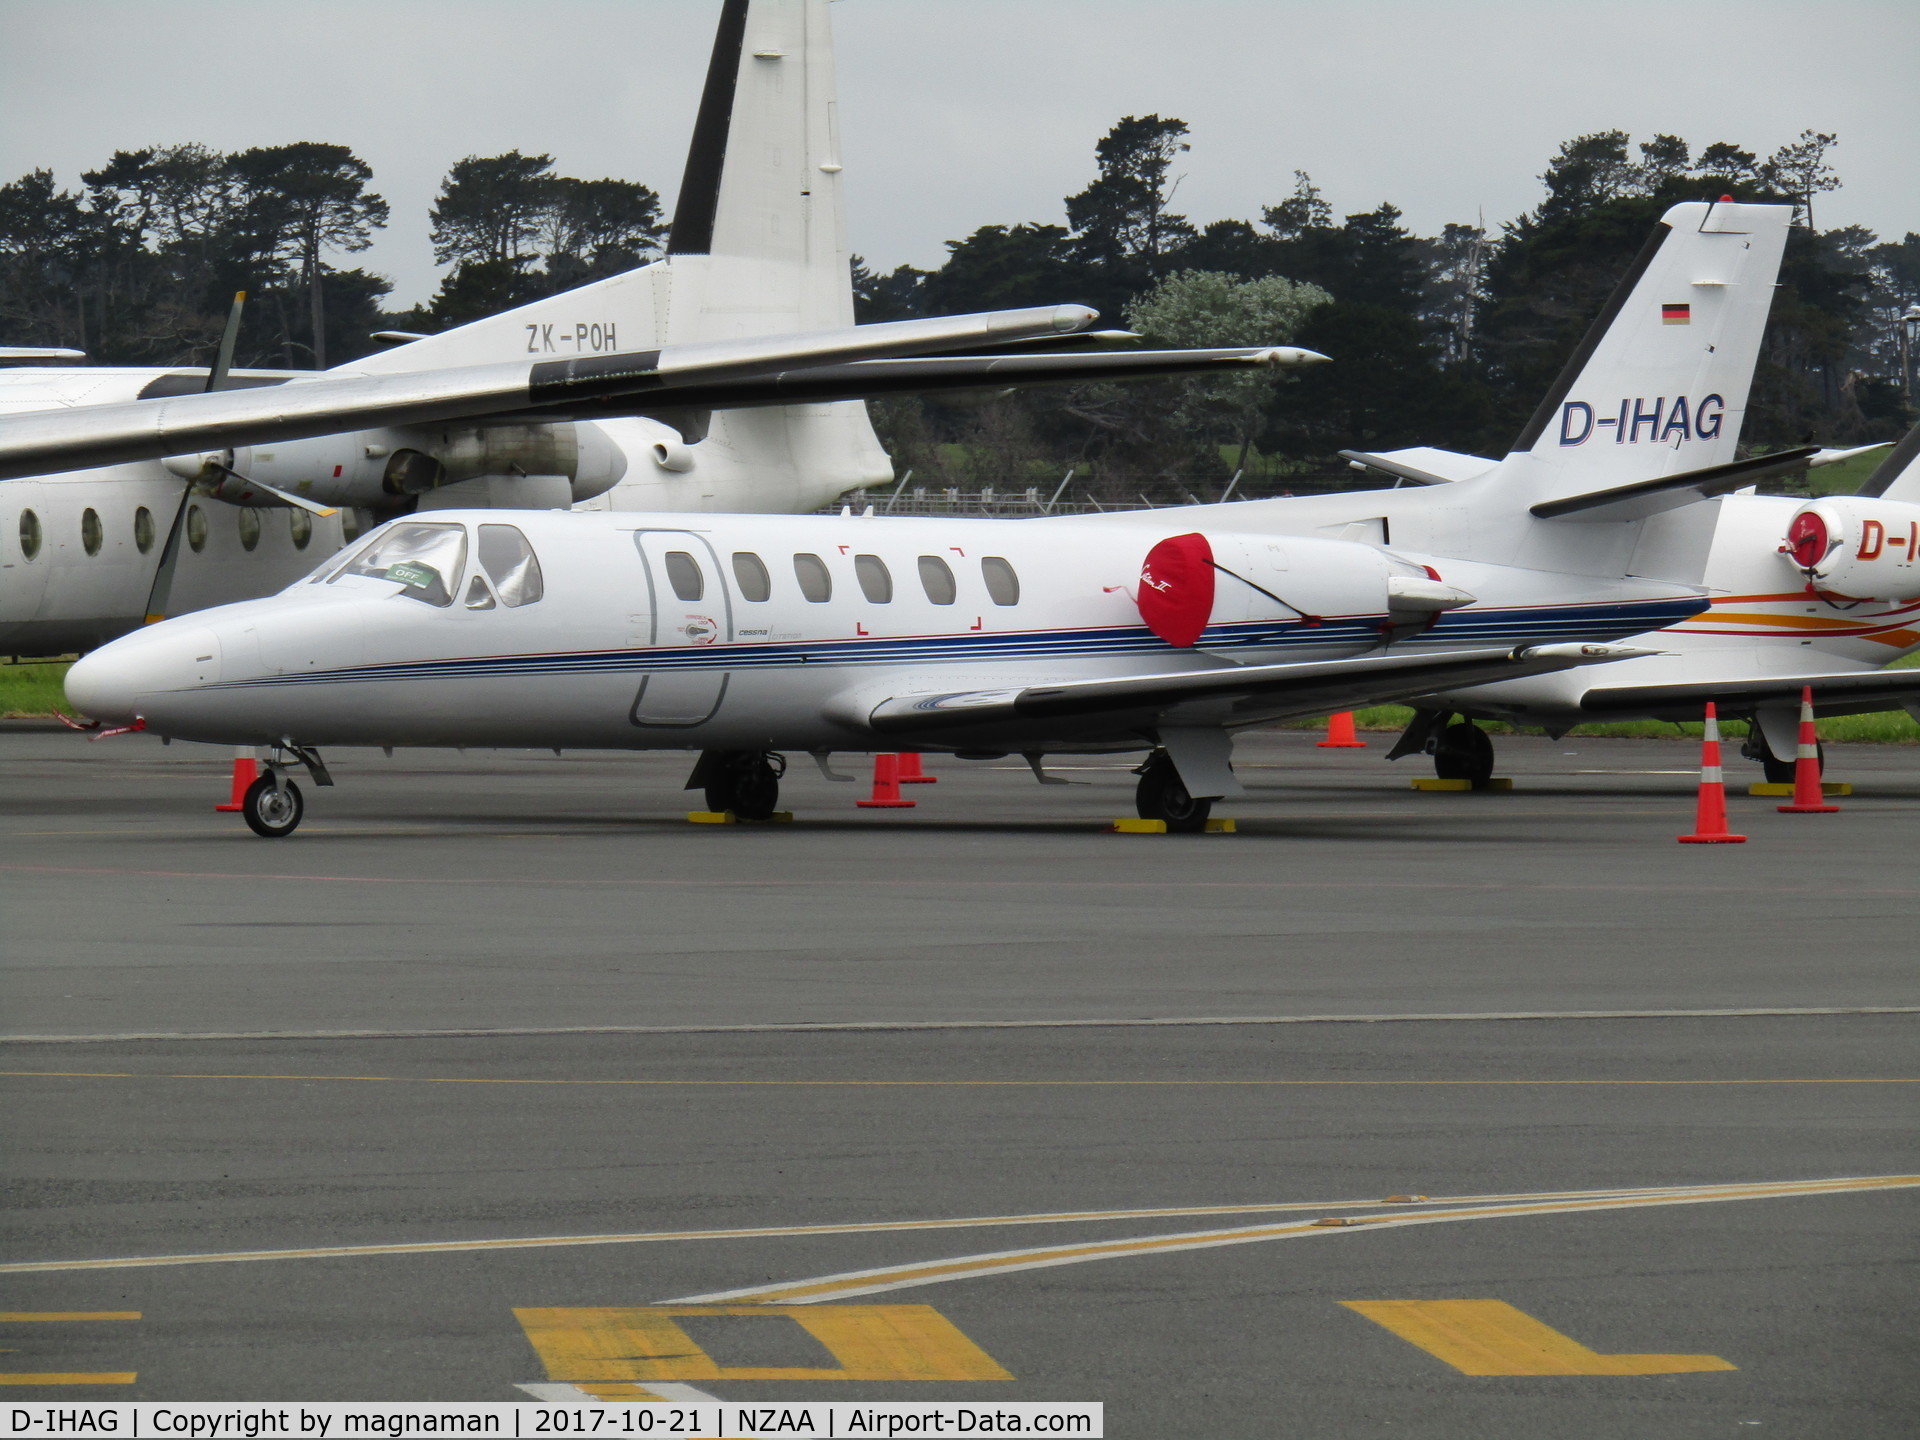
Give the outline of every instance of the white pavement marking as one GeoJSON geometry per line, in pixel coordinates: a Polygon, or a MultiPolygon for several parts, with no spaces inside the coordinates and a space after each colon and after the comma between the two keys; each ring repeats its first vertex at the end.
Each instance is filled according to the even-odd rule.
{"type": "MultiPolygon", "coordinates": [[[[500,1238],[457,1241],[403,1243],[0,1263],[0,1274],[142,1268],[300,1259],[393,1256],[652,1243],[800,1237],[1057,1224],[1076,1224],[1301,1211],[1323,1212],[1418,1204],[1428,1208],[1452,1205],[1489,1206],[1558,1201],[1635,1201],[1697,1196],[1703,1188],[1694,1185],[1406,1198],[1128,1209],[1109,1209],[912,1220],[723,1229],[500,1238]]],[[[1770,1189],[1792,1184],[1875,1186],[1920,1183],[1920,1177],[1890,1176],[1839,1181],[1779,1182],[1770,1189]]],[[[1770,1182],[1752,1182],[1714,1189],[1751,1191],[1770,1182]]],[[[1426,1213],[1396,1209],[1395,1215],[1426,1213]]]]}
{"type": "MultiPolygon", "coordinates": [[[[516,1385],[517,1389],[544,1403],[606,1405],[606,1401],[577,1385],[566,1383],[524,1383],[516,1385]]],[[[690,1385],[674,1382],[645,1381],[635,1383],[660,1400],[671,1403],[718,1402],[719,1398],[690,1385]]]]}
{"type": "Polygon", "coordinates": [[[1127,1028],[1339,1024],[1799,1017],[1920,1014],[1920,1005],[1885,1006],[1778,1007],[1431,1013],[1382,1013],[1275,1016],[1222,1016],[1066,1019],[803,1022],[634,1026],[580,1026],[217,1032],[138,1032],[0,1035],[0,1044],[73,1044],[172,1041],[248,1041],[339,1039],[475,1038],[529,1036],[805,1033],[1090,1028],[1127,1028]]]}
{"type": "Polygon", "coordinates": [[[1112,1259],[1418,1225],[1811,1195],[1829,1195],[1871,1190],[1920,1188],[1920,1176],[1883,1176],[1741,1185],[1706,1186],[1657,1194],[1477,1207],[1353,1220],[1329,1226],[1313,1222],[1102,1241],[964,1256],[936,1261],[845,1272],[772,1286],[764,1285],[676,1298],[659,1303],[673,1305],[752,1303],[800,1305],[820,1303],[951,1281],[1112,1259]]]}

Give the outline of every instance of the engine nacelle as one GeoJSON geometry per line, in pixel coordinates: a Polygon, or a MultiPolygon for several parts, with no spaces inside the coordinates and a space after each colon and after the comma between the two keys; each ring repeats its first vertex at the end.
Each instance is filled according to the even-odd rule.
{"type": "Polygon", "coordinates": [[[480,478],[529,476],[564,477],[570,504],[597,496],[612,488],[626,471],[627,457],[594,423],[544,422],[493,426],[463,425],[391,428],[281,442],[236,450],[228,463],[241,474],[321,503],[391,512],[436,489],[480,478]]]}
{"type": "Polygon", "coordinates": [[[1781,552],[1800,570],[1815,591],[1843,600],[1920,600],[1920,505],[1863,496],[1832,496],[1809,503],[1792,516],[1781,552]]]}

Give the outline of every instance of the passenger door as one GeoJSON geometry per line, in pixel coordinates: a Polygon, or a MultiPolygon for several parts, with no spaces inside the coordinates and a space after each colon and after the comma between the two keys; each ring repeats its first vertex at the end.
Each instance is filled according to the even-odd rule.
{"type": "Polygon", "coordinates": [[[704,537],[689,531],[650,530],[634,534],[650,588],[648,643],[656,652],[657,666],[644,675],[630,718],[639,726],[688,727],[704,723],[719,709],[728,681],[726,646],[733,638],[732,609],[718,557],[704,537]]]}

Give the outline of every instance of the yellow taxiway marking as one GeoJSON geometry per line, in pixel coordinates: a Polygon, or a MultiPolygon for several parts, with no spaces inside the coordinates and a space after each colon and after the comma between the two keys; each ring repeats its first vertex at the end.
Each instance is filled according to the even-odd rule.
{"type": "Polygon", "coordinates": [[[1595,1352],[1503,1301],[1491,1300],[1404,1300],[1339,1302],[1469,1376],[1617,1375],[1630,1376],[1737,1370],[1733,1364],[1717,1356],[1694,1354],[1606,1354],[1595,1352]]]}
{"type": "Polygon", "coordinates": [[[444,1085],[702,1088],[1015,1088],[1454,1087],[1686,1087],[1920,1084],[1920,1077],[1760,1077],[1643,1079],[1455,1078],[1354,1079],[1296,1078],[1178,1079],[821,1079],[541,1078],[252,1073],[35,1071],[0,1071],[4,1078],[98,1078],[158,1080],[322,1082],[444,1085]]]}
{"type": "Polygon", "coordinates": [[[142,1319],[142,1311],[116,1311],[112,1312],[0,1312],[0,1324],[40,1322],[130,1321],[142,1319]]]}
{"type": "MultiPolygon", "coordinates": [[[[49,1386],[135,1383],[138,1372],[50,1372],[22,1373],[0,1373],[0,1386],[49,1386]]],[[[55,1322],[127,1321],[142,1319],[142,1311],[88,1312],[0,1312],[0,1324],[55,1322]]]]}
{"type": "Polygon", "coordinates": [[[1316,1236],[1343,1235],[1388,1228],[1550,1214],[1559,1214],[1920,1187],[1920,1176],[1891,1176],[1682,1188],[1661,1193],[1481,1206],[1384,1215],[1341,1226],[1326,1227],[1312,1222],[1249,1227],[987,1253],[938,1261],[840,1273],[802,1281],[681,1297],[667,1303],[773,1303],[810,1304],[949,1281],[1102,1260],[1316,1236]]]}
{"type": "Polygon", "coordinates": [[[883,1382],[920,1381],[1007,1381],[1015,1378],[930,1305],[894,1305],[810,1307],[669,1305],[645,1307],[516,1308],[514,1313],[554,1382],[589,1384],[730,1380],[747,1381],[847,1380],[883,1382]],[[721,1366],[676,1321],[686,1317],[713,1317],[786,1318],[801,1327],[838,1362],[830,1367],[721,1366]]]}
{"type": "MultiPolygon", "coordinates": [[[[710,1241],[1126,1221],[1220,1215],[1371,1209],[1402,1202],[1373,1198],[1331,1202],[1293,1202],[1220,1206],[1098,1210],[937,1219],[721,1229],[503,1238],[1,1263],[0,1274],[59,1272],[302,1259],[439,1254],[624,1244],[710,1241]]],[[[1666,1204],[1878,1189],[1920,1187],[1920,1175],[1893,1175],[1808,1181],[1427,1197],[1424,1207],[1473,1206],[1466,1210],[1424,1209],[1383,1214],[1364,1223],[1422,1223],[1430,1219],[1468,1219],[1487,1214],[1544,1213],[1555,1206],[1543,1202],[1567,1202],[1561,1209],[1612,1208],[1636,1204],[1666,1204]]],[[[710,1303],[762,1293],[755,1291],[683,1298],[669,1303],[710,1303]]],[[[1310,1226],[1295,1227],[1309,1233],[1327,1233],[1310,1226]]]]}

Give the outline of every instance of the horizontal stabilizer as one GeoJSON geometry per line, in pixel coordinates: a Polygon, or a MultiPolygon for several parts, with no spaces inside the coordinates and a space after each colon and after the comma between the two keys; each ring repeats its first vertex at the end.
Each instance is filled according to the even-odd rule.
{"type": "Polygon", "coordinates": [[[1590,644],[1562,644],[1502,649],[1479,649],[1438,654],[1382,654],[1330,661],[1229,667],[1146,676],[1126,676],[1004,689],[901,696],[881,701],[863,717],[873,730],[889,735],[975,729],[1013,721],[1023,724],[1098,716],[1107,723],[1136,716],[1148,724],[1175,708],[1197,702],[1233,702],[1232,716],[1220,723],[1245,724],[1394,701],[1442,688],[1551,672],[1656,653],[1644,649],[1590,644]]]}
{"type": "Polygon", "coordinates": [[[75,364],[85,362],[88,353],[83,350],[58,347],[26,346],[0,346],[0,365],[27,364],[75,364]]]}
{"type": "Polygon", "coordinates": [[[1761,703],[1797,703],[1803,686],[1812,688],[1816,715],[1844,715],[1896,709],[1920,700],[1920,669],[1788,675],[1651,685],[1606,687],[1588,690],[1582,700],[1582,709],[1598,715],[1614,714],[1653,715],[1663,718],[1697,719],[1708,701],[1738,713],[1761,703]]]}
{"type": "Polygon", "coordinates": [[[1593,522],[1634,520],[1690,503],[1701,497],[1721,495],[1753,484],[1764,478],[1802,468],[1817,451],[1815,447],[1803,447],[1638,482],[1601,491],[1536,504],[1529,508],[1535,517],[1593,522]]]}
{"type": "Polygon", "coordinates": [[[1372,469],[1421,485],[1448,484],[1475,478],[1495,468],[1499,461],[1428,447],[1410,447],[1389,452],[1365,452],[1346,450],[1338,452],[1355,469],[1372,469]]]}

